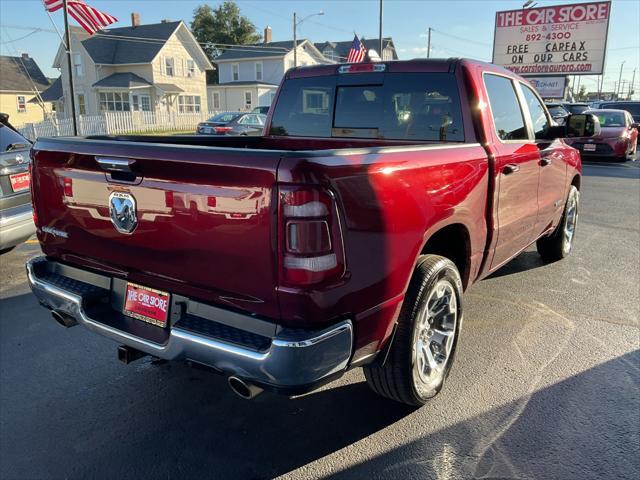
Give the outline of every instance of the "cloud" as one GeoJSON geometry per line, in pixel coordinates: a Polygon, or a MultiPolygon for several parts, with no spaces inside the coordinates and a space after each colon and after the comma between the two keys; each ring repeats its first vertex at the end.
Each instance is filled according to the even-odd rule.
{"type": "Polygon", "coordinates": [[[414,53],[422,54],[426,54],[428,50],[428,47],[424,46],[425,47],[414,47],[410,50],[414,53]]]}

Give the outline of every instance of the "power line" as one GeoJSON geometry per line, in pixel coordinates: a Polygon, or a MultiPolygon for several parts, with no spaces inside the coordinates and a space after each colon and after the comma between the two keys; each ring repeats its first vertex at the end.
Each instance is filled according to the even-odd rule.
{"type": "Polygon", "coordinates": [[[464,42],[471,43],[475,45],[478,45],[490,47],[493,45],[487,43],[481,42],[474,40],[458,36],[445,32],[435,29],[432,28],[432,32],[433,31],[442,35],[459,40],[464,42]]]}

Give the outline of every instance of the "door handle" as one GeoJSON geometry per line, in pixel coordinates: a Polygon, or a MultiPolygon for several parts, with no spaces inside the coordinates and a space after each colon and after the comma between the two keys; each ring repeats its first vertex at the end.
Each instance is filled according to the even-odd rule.
{"type": "Polygon", "coordinates": [[[542,158],[540,162],[540,165],[544,167],[544,166],[548,166],[548,165],[552,164],[552,159],[548,158],[544,157],[546,158],[542,158]]]}
{"type": "Polygon", "coordinates": [[[520,170],[520,169],[519,165],[515,164],[511,163],[513,164],[508,164],[503,167],[503,172],[506,176],[507,175],[514,173],[520,170]]]}

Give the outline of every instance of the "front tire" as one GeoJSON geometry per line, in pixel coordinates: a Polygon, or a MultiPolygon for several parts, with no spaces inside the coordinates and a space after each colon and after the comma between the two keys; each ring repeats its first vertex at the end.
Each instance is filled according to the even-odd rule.
{"type": "Polygon", "coordinates": [[[575,236],[575,230],[577,225],[579,200],[579,192],[576,187],[572,185],[570,189],[563,214],[560,222],[552,234],[548,236],[538,239],[536,244],[538,252],[546,263],[561,260],[570,254],[573,247],[573,243],[575,236]]]}
{"type": "Polygon", "coordinates": [[[377,394],[411,406],[421,406],[440,391],[452,365],[459,330],[462,319],[462,284],[459,273],[454,263],[448,259],[437,255],[426,255],[421,257],[412,278],[399,316],[397,329],[386,359],[382,358],[378,359],[372,364],[364,367],[364,373],[368,384],[377,394]]]}

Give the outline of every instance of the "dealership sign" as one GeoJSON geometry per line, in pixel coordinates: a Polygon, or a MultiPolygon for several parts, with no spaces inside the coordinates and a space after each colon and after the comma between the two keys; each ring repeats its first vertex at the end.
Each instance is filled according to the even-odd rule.
{"type": "Polygon", "coordinates": [[[493,63],[501,65],[514,72],[522,75],[601,74],[603,70],[611,3],[611,1],[564,5],[496,12],[496,16],[493,53],[493,63]]]}
{"type": "Polygon", "coordinates": [[[566,82],[566,77],[528,77],[527,79],[541,96],[544,98],[564,98],[564,94],[566,82]]]}

